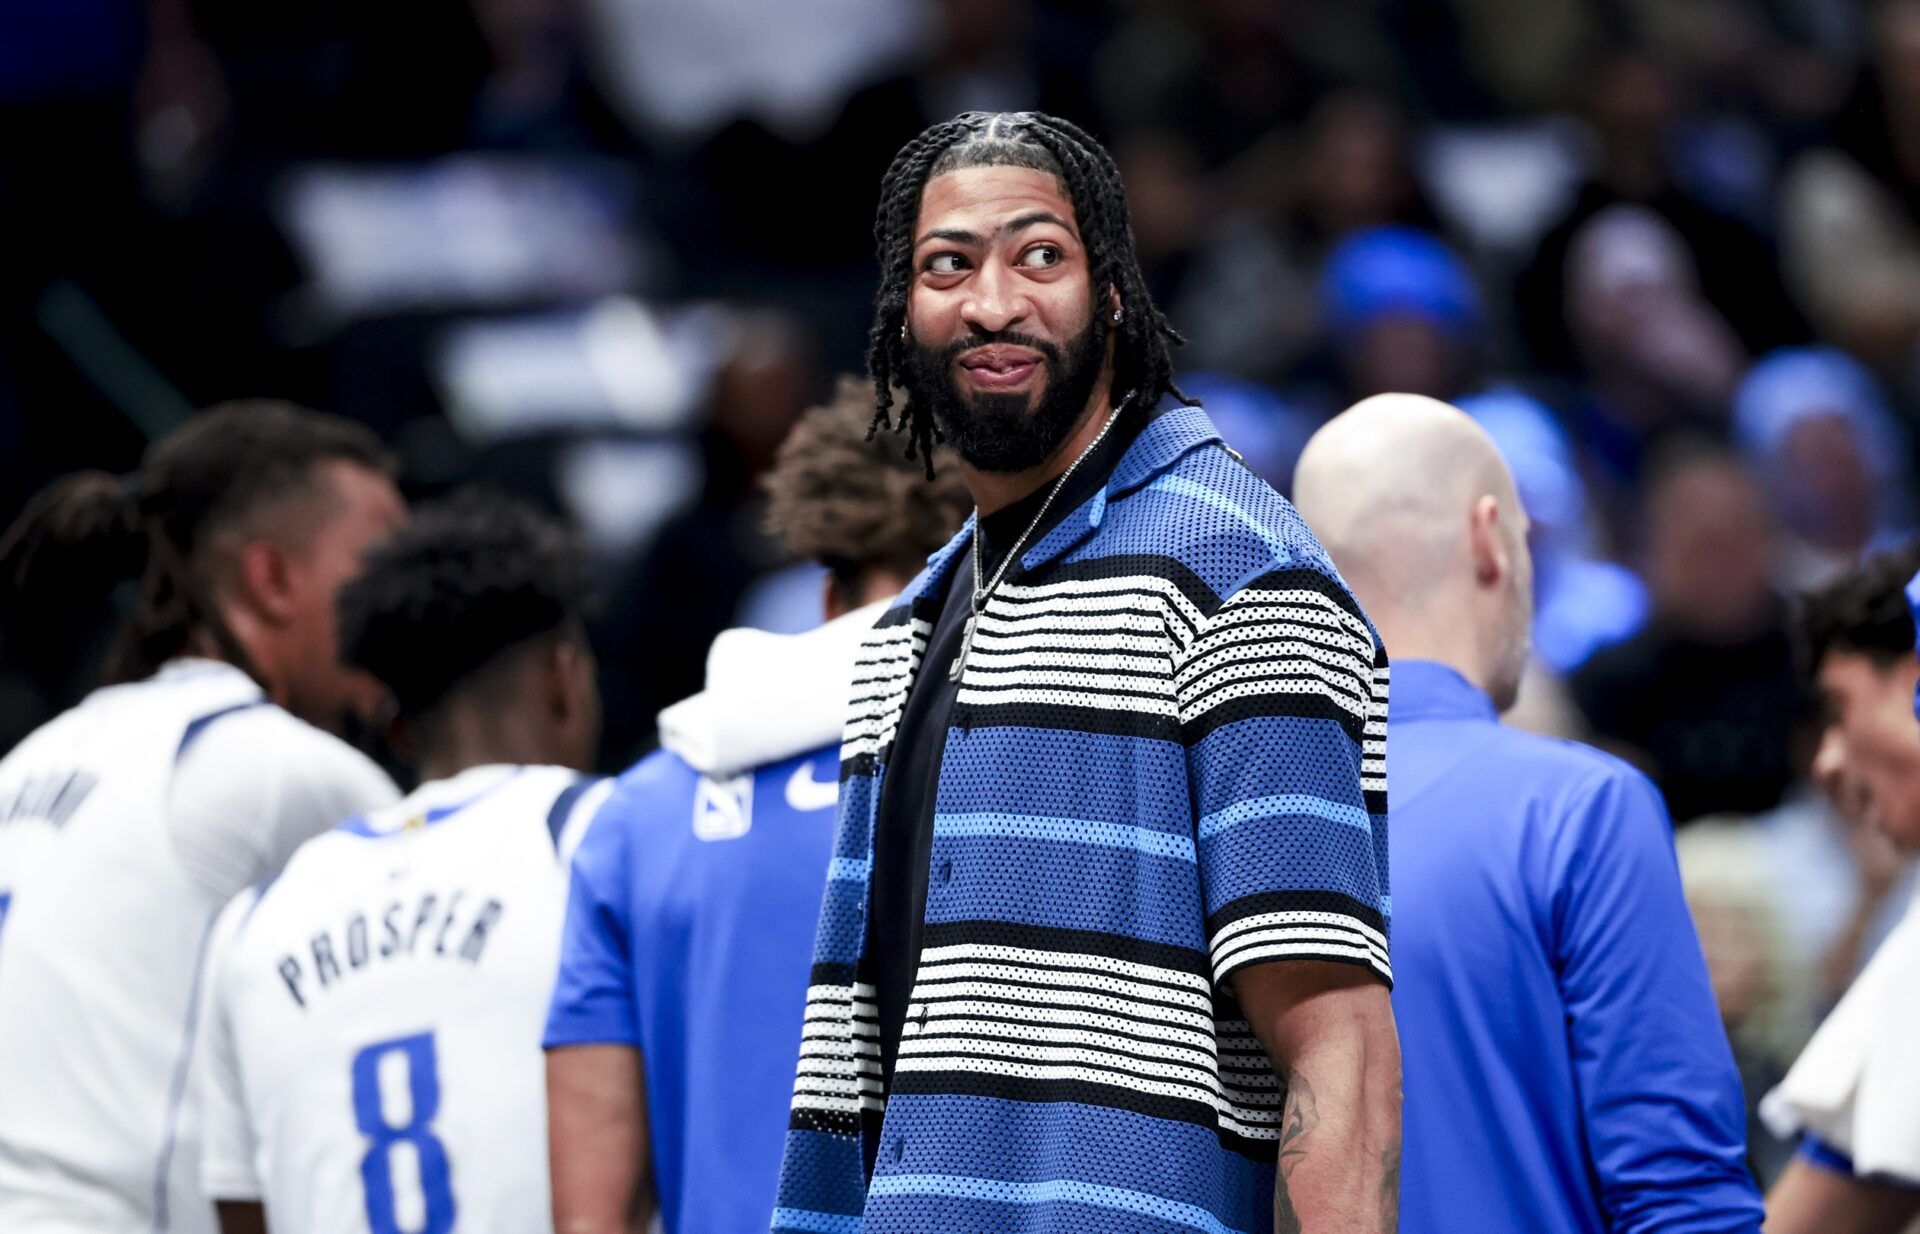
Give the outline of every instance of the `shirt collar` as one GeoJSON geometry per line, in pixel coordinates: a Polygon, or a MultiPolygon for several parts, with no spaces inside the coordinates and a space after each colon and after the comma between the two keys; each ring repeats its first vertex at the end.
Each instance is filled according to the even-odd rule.
{"type": "MultiPolygon", "coordinates": [[[[1176,405],[1159,412],[1129,445],[1101,489],[1066,516],[1021,555],[1022,568],[1029,571],[1066,554],[1094,533],[1102,523],[1107,505],[1150,482],[1192,450],[1221,440],[1212,422],[1199,407],[1176,405]]],[[[974,520],[972,516],[948,543],[929,557],[927,567],[902,593],[901,602],[909,606],[944,594],[946,578],[973,534],[974,520]]]]}
{"type": "Polygon", "coordinates": [[[1218,432],[1200,407],[1177,404],[1160,412],[1146,425],[1117,462],[1103,487],[1066,516],[1045,536],[1022,554],[1021,567],[1030,571],[1069,552],[1098,530],[1109,504],[1152,481],[1190,451],[1220,440],[1218,432]]]}
{"type": "Polygon", "coordinates": [[[154,673],[152,680],[173,683],[182,681],[223,677],[252,685],[256,694],[263,698],[267,697],[254,679],[242,669],[228,662],[206,657],[186,655],[166,660],[154,673]]]}
{"type": "Polygon", "coordinates": [[[1451,666],[1439,662],[1422,660],[1400,660],[1391,664],[1389,707],[1389,721],[1420,719],[1475,719],[1497,722],[1498,714],[1490,697],[1451,666]]]}

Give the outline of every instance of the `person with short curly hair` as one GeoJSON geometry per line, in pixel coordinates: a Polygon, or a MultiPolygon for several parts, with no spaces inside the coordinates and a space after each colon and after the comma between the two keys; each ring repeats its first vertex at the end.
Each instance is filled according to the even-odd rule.
{"type": "Polygon", "coordinates": [[[837,381],[833,400],[802,417],[779,449],[776,466],[762,481],[768,496],[766,526],[792,556],[820,563],[829,571],[828,612],[846,612],[898,590],[964,518],[970,504],[954,456],[948,451],[936,451],[930,459],[934,482],[928,483],[901,438],[888,436],[869,444],[862,436],[874,414],[874,393],[865,381],[845,374],[837,381]]]}
{"type": "Polygon", "coordinates": [[[583,621],[591,590],[583,548],[571,531],[522,503],[471,490],[423,511],[415,526],[375,555],[362,575],[343,589],[337,604],[342,661],[384,683],[394,700],[396,737],[423,779],[439,779],[485,762],[585,766],[593,761],[600,714],[591,653],[583,621]]]}
{"type": "Polygon", "coordinates": [[[547,1227],[548,1211],[540,1028],[556,962],[567,887],[566,858],[608,782],[583,775],[598,745],[600,705],[581,615],[589,594],[582,548],[569,530],[524,503],[468,492],[429,507],[375,554],[337,600],[342,660],[384,682],[394,697],[397,746],[425,780],[401,802],[349,820],[301,848],[278,878],[239,897],[220,920],[208,959],[207,1062],[201,1069],[202,1179],[226,1234],[283,1234],[341,1234],[409,1228],[507,1233],[547,1227]]]}

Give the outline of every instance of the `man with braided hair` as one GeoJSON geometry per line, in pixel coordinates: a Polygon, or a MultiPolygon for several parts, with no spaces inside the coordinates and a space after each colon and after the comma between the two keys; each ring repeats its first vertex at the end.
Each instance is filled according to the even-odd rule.
{"type": "Polygon", "coordinates": [[[842,751],[837,840],[818,932],[775,1231],[1380,1231],[1394,1228],[1398,1198],[1399,1058],[1388,995],[1385,765],[1386,657],[1371,626],[1290,504],[1245,469],[1173,383],[1170,345],[1180,340],[1150,300],[1138,267],[1123,188],[1108,153],[1076,126],[1041,114],[966,114],[930,129],[901,151],[883,181],[876,236],[882,279],[869,351],[878,415],[920,451],[943,439],[956,452],[977,513],[883,615],[863,645],[842,751]]]}

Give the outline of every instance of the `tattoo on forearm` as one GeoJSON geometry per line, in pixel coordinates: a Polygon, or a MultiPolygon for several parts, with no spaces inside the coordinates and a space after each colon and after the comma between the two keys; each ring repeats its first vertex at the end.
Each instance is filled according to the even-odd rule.
{"type": "Polygon", "coordinates": [[[1321,1121],[1312,1087],[1304,1075],[1296,1071],[1287,1076],[1287,1095],[1283,1109],[1282,1127],[1276,1165],[1274,1216],[1275,1234],[1301,1234],[1301,1220],[1292,1202],[1289,1189],[1291,1175],[1307,1153],[1307,1142],[1321,1121]]]}

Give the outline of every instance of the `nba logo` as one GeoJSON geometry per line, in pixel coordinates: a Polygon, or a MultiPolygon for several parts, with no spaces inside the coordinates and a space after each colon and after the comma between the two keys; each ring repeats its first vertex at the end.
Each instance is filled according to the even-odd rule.
{"type": "Polygon", "coordinates": [[[696,789],[693,807],[693,826],[696,837],[704,841],[720,841],[738,838],[750,831],[752,815],[753,776],[749,773],[721,780],[701,776],[696,789]]]}

